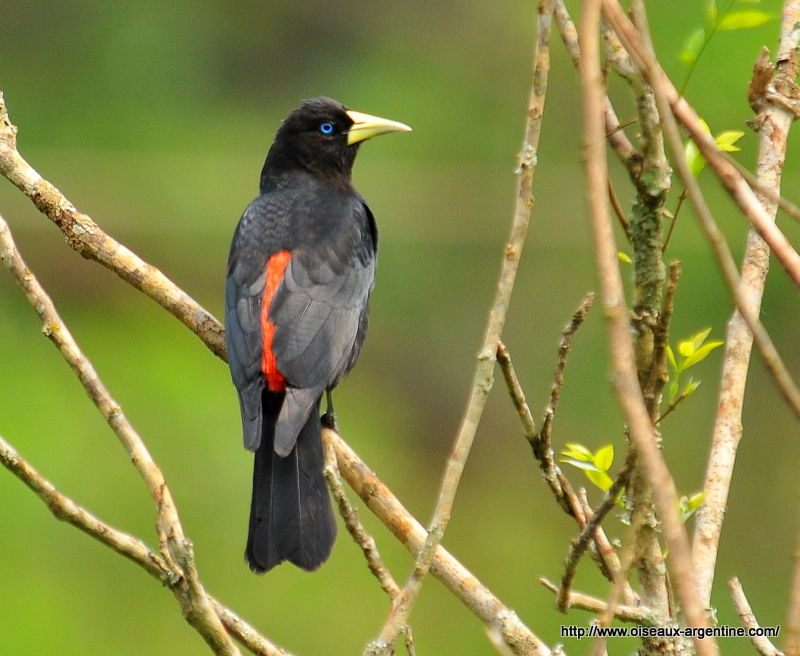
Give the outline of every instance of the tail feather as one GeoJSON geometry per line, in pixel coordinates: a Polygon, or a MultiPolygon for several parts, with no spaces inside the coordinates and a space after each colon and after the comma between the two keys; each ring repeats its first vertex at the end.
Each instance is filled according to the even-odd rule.
{"type": "Polygon", "coordinates": [[[329,556],[336,534],[336,526],[328,491],[322,472],[324,464],[318,401],[299,434],[295,446],[285,458],[277,455],[274,450],[275,423],[278,412],[269,412],[267,394],[265,395],[262,441],[255,455],[252,499],[248,540],[245,555],[250,568],[255,572],[262,573],[286,560],[305,570],[311,571],[319,567],[329,556]]]}

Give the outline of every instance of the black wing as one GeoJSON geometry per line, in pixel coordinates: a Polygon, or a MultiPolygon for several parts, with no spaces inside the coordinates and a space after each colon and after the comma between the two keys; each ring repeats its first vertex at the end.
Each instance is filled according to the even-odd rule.
{"type": "Polygon", "coordinates": [[[274,223],[269,217],[280,217],[287,210],[274,200],[263,196],[258,198],[245,210],[234,235],[228,265],[225,299],[225,333],[228,357],[231,375],[239,396],[245,447],[251,450],[257,449],[261,440],[262,418],[261,399],[265,381],[261,368],[262,352],[261,306],[264,290],[266,263],[269,257],[280,249],[274,223]]]}
{"type": "Polygon", "coordinates": [[[276,326],[272,347],[278,367],[288,382],[285,401],[276,428],[275,449],[278,454],[288,453],[314,405],[325,390],[333,387],[353,365],[360,351],[366,326],[369,295],[374,283],[375,267],[374,255],[363,263],[356,258],[343,262],[332,247],[325,246],[314,250],[295,250],[270,307],[269,320],[276,326]]]}
{"type": "Polygon", "coordinates": [[[365,335],[368,312],[368,298],[374,282],[376,233],[374,219],[360,196],[349,194],[328,199],[325,207],[300,207],[285,195],[277,194],[257,198],[244,213],[236,232],[229,262],[225,307],[226,339],[231,373],[239,395],[246,449],[258,449],[262,433],[261,398],[265,383],[261,363],[262,354],[261,307],[264,290],[264,269],[270,256],[281,250],[290,250],[291,258],[270,306],[269,319],[276,327],[272,345],[279,370],[287,380],[286,396],[276,426],[275,451],[281,455],[288,454],[309,414],[324,390],[333,387],[356,361],[365,335]]]}

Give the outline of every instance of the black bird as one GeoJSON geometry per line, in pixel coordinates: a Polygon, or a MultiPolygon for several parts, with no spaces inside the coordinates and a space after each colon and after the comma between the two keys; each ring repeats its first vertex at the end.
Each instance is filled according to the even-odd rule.
{"type": "Polygon", "coordinates": [[[373,214],[351,183],[351,171],[360,143],[371,137],[394,131],[411,131],[404,124],[352,111],[331,98],[319,97],[306,101],[283,121],[270,148],[260,178],[260,195],[247,207],[235,231],[228,261],[225,310],[226,342],[231,374],[239,396],[245,447],[255,453],[249,532],[245,555],[251,570],[262,574],[285,560],[311,572],[327,559],[336,536],[335,522],[323,474],[320,411],[321,396],[332,389],[356,362],[366,334],[369,296],[375,279],[377,232],[373,214]]]}

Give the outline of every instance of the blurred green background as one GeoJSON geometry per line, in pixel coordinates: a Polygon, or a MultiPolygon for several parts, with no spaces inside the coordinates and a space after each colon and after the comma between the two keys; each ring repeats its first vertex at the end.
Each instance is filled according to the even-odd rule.
{"type": "MultiPolygon", "coordinates": [[[[463,409],[510,219],[528,90],[535,21],[535,2],[223,2],[135,0],[129,3],[7,0],[1,4],[0,80],[24,156],[82,210],[220,317],[227,250],[238,216],[255,194],[262,160],[280,119],[306,97],[328,94],[352,107],[410,123],[414,133],[376,140],[362,148],[354,177],[381,225],[381,253],[369,338],[358,367],[335,395],[343,435],[424,524],[431,514],[443,463],[463,409]]],[[[164,470],[195,546],[202,576],[210,592],[297,655],[359,653],[384,620],[389,604],[343,530],[330,561],[313,576],[284,565],[261,579],[248,572],[242,557],[249,500],[251,456],[242,449],[237,405],[226,367],[172,317],[106,271],[69,251],[60,233],[9,183],[1,181],[0,206],[28,262],[52,295],[62,315],[164,470]]],[[[50,515],[44,505],[11,475],[0,470],[0,654],[204,654],[208,649],[181,617],[172,596],[131,564],[50,515]]],[[[154,544],[154,509],[125,455],[60,357],[39,331],[37,319],[7,275],[0,275],[0,433],[63,491],[107,521],[154,544]]],[[[538,577],[558,579],[574,526],[548,495],[499,378],[471,455],[445,544],[544,640],[557,643],[561,623],[585,625],[590,616],[578,610],[561,617],[538,577]]],[[[537,416],[546,402],[560,328],[595,280],[582,191],[579,82],[557,38],[535,187],[537,203],[504,338],[537,416]]],[[[720,556],[714,600],[722,623],[737,624],[724,583],[739,575],[763,626],[783,623],[797,522],[797,426],[756,357],[745,408],[745,429],[720,556]]],[[[576,337],[555,429],[556,442],[624,446],[620,417],[608,381],[602,313],[597,308],[576,337]]],[[[777,43],[778,19],[755,30],[717,34],[705,51],[686,93],[714,130],[747,128],[746,82],[760,46],[777,43]]],[[[673,342],[710,325],[721,338],[731,307],[710,252],[685,207],[668,255],[683,260],[684,276],[677,295],[673,342]]],[[[721,350],[696,369],[704,385],[664,426],[664,448],[682,494],[699,490],[712,426],[721,350]]],[[[419,654],[493,654],[481,625],[436,581],[426,584],[412,620],[419,654]]],[[[680,82],[687,72],[677,56],[688,33],[703,24],[702,2],[648,2],[656,48],[671,77],[680,82]]],[[[776,267],[768,282],[763,317],[793,371],[798,372],[798,293],[776,267]]],[[[741,254],[745,223],[706,172],[702,175],[718,219],[737,254],[741,254]]],[[[362,514],[399,582],[405,581],[412,559],[364,509],[362,514]]],[[[587,560],[579,571],[578,588],[603,596],[608,588],[587,560]]],[[[797,201],[796,136],[791,141],[783,190],[797,201]]],[[[737,158],[750,167],[755,160],[756,136],[748,130],[737,158]]],[[[614,82],[622,121],[635,116],[625,88],[614,82]]],[[[724,653],[751,653],[746,640],[722,640],[724,653]]],[[[612,164],[622,202],[631,196],[623,172],[612,164]]],[[[615,642],[608,647],[615,654],[635,649],[635,642],[615,642]]],[[[625,534],[619,520],[605,522],[612,538],[625,534]]],[[[565,640],[569,653],[584,653],[589,644],[565,640]]],[[[800,241],[798,225],[783,222],[791,240],[800,241]]],[[[781,3],[773,0],[760,6],[778,16],[781,3]]],[[[578,470],[567,472],[577,486],[587,483],[578,470]]]]}

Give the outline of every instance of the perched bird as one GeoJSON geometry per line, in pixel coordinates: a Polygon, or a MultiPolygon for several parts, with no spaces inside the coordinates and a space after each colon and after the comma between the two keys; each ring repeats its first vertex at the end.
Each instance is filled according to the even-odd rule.
{"type": "Polygon", "coordinates": [[[375,278],[377,234],[374,216],[351,182],[351,168],[362,141],[385,133],[411,130],[404,124],[350,110],[331,98],[319,97],[306,101],[283,121],[270,148],[260,178],[260,195],[247,207],[235,231],[228,261],[225,300],[226,343],[232,378],[238,392],[245,447],[255,452],[252,497],[246,559],[253,572],[263,573],[285,560],[311,572],[327,559],[336,536],[335,522],[324,477],[320,413],[321,397],[338,383],[356,362],[367,330],[368,302],[375,278]]]}

